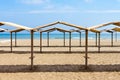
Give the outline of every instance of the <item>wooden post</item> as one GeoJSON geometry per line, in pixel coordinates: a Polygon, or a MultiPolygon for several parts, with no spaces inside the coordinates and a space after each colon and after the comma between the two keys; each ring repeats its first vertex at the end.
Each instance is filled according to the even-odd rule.
{"type": "Polygon", "coordinates": [[[33,42],[33,38],[34,32],[35,31],[31,30],[31,70],[33,70],[33,65],[34,67],[33,60],[34,56],[33,55],[33,45],[34,47],[33,42]]]}
{"type": "Polygon", "coordinates": [[[80,47],[81,45],[81,32],[79,32],[80,36],[80,47]]]}
{"type": "Polygon", "coordinates": [[[69,52],[71,52],[71,32],[69,32],[69,52]]]}
{"type": "Polygon", "coordinates": [[[113,48],[113,31],[111,34],[111,45],[113,48]]]}
{"type": "Polygon", "coordinates": [[[115,35],[116,43],[117,41],[117,31],[115,35]]]}
{"type": "Polygon", "coordinates": [[[47,32],[47,45],[49,48],[49,32],[47,32]]]}
{"type": "Polygon", "coordinates": [[[101,49],[100,42],[100,31],[98,34],[99,38],[98,45],[98,53],[100,53],[100,47],[101,49]]]}
{"type": "Polygon", "coordinates": [[[64,42],[63,40],[64,43],[64,47],[65,45],[65,32],[63,32],[64,34],[64,42]]]}
{"type": "Polygon", "coordinates": [[[85,33],[86,37],[85,35],[85,69],[89,68],[88,67],[88,30],[86,30],[85,33]]]}
{"type": "Polygon", "coordinates": [[[15,48],[17,45],[17,33],[15,31],[15,48]]]}
{"type": "Polygon", "coordinates": [[[42,32],[40,32],[40,52],[42,52],[42,32]]]}
{"type": "Polygon", "coordinates": [[[10,32],[11,42],[11,53],[12,51],[12,32],[10,32]]]}
{"type": "Polygon", "coordinates": [[[97,32],[96,34],[96,48],[97,46],[97,32]]]}

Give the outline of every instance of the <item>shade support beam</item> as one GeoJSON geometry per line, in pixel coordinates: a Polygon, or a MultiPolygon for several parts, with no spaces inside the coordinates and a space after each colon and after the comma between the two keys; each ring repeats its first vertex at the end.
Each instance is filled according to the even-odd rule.
{"type": "Polygon", "coordinates": [[[64,38],[63,43],[64,41],[64,46],[66,46],[65,43],[65,32],[63,32],[63,36],[64,38]]]}
{"type": "Polygon", "coordinates": [[[98,38],[97,34],[99,33],[96,33],[96,48],[97,46],[97,36],[98,38]]]}
{"type": "Polygon", "coordinates": [[[42,52],[42,32],[40,32],[40,52],[42,52]]]}
{"type": "Polygon", "coordinates": [[[10,47],[11,45],[11,52],[13,52],[12,47],[12,32],[10,32],[10,36],[11,42],[10,47]]]}
{"type": "Polygon", "coordinates": [[[100,31],[98,34],[99,41],[98,39],[98,53],[100,53],[100,47],[101,49],[100,40],[100,31]]]}
{"type": "Polygon", "coordinates": [[[47,32],[47,45],[49,48],[49,33],[51,32],[47,32]]]}
{"type": "Polygon", "coordinates": [[[111,47],[113,47],[113,31],[111,34],[111,47]]]}
{"type": "Polygon", "coordinates": [[[15,32],[15,48],[17,45],[17,32],[15,32]]]}
{"type": "Polygon", "coordinates": [[[79,39],[80,43],[80,47],[81,45],[81,32],[79,32],[80,38],[79,37],[80,41],[79,39]]]}
{"type": "Polygon", "coordinates": [[[115,38],[116,43],[117,41],[117,33],[116,31],[115,38]]]}
{"type": "Polygon", "coordinates": [[[69,52],[71,52],[71,32],[69,32],[69,52]]]}
{"type": "Polygon", "coordinates": [[[89,68],[88,67],[88,30],[85,30],[85,69],[89,68]]]}
{"type": "Polygon", "coordinates": [[[34,59],[33,52],[34,54],[33,47],[34,45],[33,44],[34,40],[33,42],[34,32],[32,29],[30,33],[31,33],[31,58],[30,56],[31,60],[31,69],[32,71],[34,66],[33,61],[33,57],[34,59]]]}

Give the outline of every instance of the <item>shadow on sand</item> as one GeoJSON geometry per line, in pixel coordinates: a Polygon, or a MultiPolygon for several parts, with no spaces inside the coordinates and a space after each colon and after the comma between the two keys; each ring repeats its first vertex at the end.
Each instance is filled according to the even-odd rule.
{"type": "MultiPolygon", "coordinates": [[[[58,54],[62,53],[63,54],[85,54],[85,51],[70,51],[72,52],[66,51],[41,51],[43,52],[38,51],[34,51],[35,54],[54,54],[52,53],[58,54]]],[[[7,54],[11,53],[16,54],[30,54],[32,52],[30,51],[11,51],[13,52],[9,51],[0,50],[0,54],[7,54]]],[[[107,53],[120,53],[120,51],[100,51],[99,54],[105,53],[109,54],[107,53]]],[[[98,51],[88,51],[88,53],[91,53],[98,54],[98,51]]]]}
{"type": "Polygon", "coordinates": [[[30,70],[30,65],[0,65],[0,73],[11,73],[26,72],[120,72],[120,65],[89,65],[87,71],[84,67],[84,65],[35,65],[33,70],[30,70]]]}

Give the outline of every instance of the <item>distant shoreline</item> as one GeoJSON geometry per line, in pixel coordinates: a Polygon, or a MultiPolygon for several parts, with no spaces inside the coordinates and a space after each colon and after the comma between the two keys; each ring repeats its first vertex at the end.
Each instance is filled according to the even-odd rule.
{"type": "MultiPolygon", "coordinates": [[[[55,34],[51,33],[49,36],[50,39],[64,39],[64,35],[62,34],[55,34]]],[[[17,34],[17,39],[30,39],[30,34],[19,34],[21,33],[17,34]]],[[[0,39],[10,39],[10,34],[0,34],[0,39]]],[[[111,34],[101,34],[101,39],[111,39],[111,34]]],[[[74,32],[71,36],[72,39],[80,39],[80,35],[75,33],[74,32]]],[[[95,39],[96,37],[94,33],[90,34],[88,36],[89,39],[95,39]]],[[[40,39],[40,35],[38,34],[34,34],[34,39],[40,39]]],[[[42,37],[42,39],[47,39],[48,34],[47,36],[47,34],[43,34],[42,37]]],[[[85,34],[82,33],[81,38],[81,39],[85,39],[85,34]]],[[[69,39],[69,34],[66,34],[65,37],[67,39],[69,39]]],[[[120,39],[119,33],[117,36],[117,39],[120,39]]],[[[13,33],[13,38],[14,40],[15,36],[13,33]]],[[[114,35],[114,40],[116,37],[116,35],[114,35]]]]}

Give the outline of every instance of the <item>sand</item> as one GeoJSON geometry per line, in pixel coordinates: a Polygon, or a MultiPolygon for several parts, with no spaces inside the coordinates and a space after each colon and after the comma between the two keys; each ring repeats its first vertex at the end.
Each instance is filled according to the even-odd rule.
{"type": "MultiPolygon", "coordinates": [[[[80,53],[79,51],[86,51],[84,47],[72,47],[72,51],[78,51],[78,52],[69,53],[63,52],[59,53],[57,52],[43,53],[39,53],[40,48],[38,47],[34,47],[34,51],[38,51],[34,53],[34,64],[35,66],[33,71],[30,71],[30,58],[29,60],[30,55],[29,50],[30,52],[30,40],[28,39],[26,40],[18,40],[17,45],[19,46],[17,47],[13,47],[13,53],[9,53],[10,49],[9,44],[10,46],[10,41],[0,42],[0,66],[0,80],[119,80],[120,78],[120,53],[118,52],[120,47],[120,41],[114,41],[114,45],[118,47],[101,47],[101,49],[102,53],[97,53],[98,47],[89,47],[89,51],[92,51],[96,53],[94,53],[90,52],[88,56],[89,56],[89,61],[88,59],[89,66],[88,70],[85,70],[84,67],[84,53],[80,53]]],[[[43,51],[67,51],[70,49],[67,47],[52,47],[46,48],[48,47],[43,47],[43,51]]],[[[61,39],[54,39],[50,40],[50,45],[55,46],[62,46],[63,44],[63,40],[61,39]]],[[[102,40],[101,41],[101,45],[104,46],[110,46],[110,40],[106,39],[102,40]]],[[[79,46],[79,40],[75,39],[77,40],[72,40],[72,45],[77,46],[79,46]]],[[[89,45],[93,46],[94,44],[95,46],[95,40],[89,40],[89,45]]],[[[39,40],[34,40],[34,46],[39,46],[39,40]]],[[[48,45],[46,44],[47,40],[44,39],[43,42],[43,46],[44,46],[48,45]]],[[[84,46],[84,39],[82,39],[82,46],[84,46]]],[[[69,42],[67,39],[66,42],[66,46],[67,46],[69,42]]],[[[13,44],[14,46],[14,42],[13,40],[13,44]]]]}

